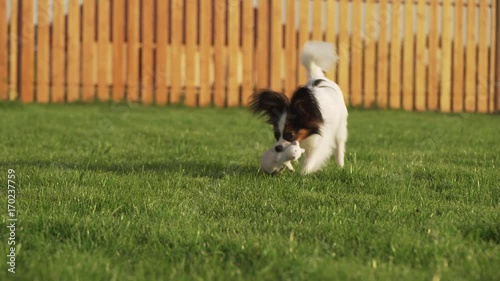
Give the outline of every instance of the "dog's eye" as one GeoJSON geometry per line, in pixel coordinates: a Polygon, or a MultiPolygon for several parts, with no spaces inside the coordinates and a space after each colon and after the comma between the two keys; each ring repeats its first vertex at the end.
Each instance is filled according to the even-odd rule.
{"type": "Polygon", "coordinates": [[[286,133],[283,135],[283,139],[285,139],[287,141],[292,141],[293,139],[293,134],[291,133],[286,133]]]}
{"type": "Polygon", "coordinates": [[[279,140],[280,136],[280,133],[278,131],[274,131],[274,136],[276,140],[279,140]]]}

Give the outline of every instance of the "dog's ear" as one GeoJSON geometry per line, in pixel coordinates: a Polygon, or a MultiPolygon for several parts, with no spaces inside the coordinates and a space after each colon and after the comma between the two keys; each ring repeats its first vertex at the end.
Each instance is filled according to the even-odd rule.
{"type": "Polygon", "coordinates": [[[304,86],[300,86],[294,93],[291,99],[291,104],[290,106],[293,118],[293,122],[295,125],[296,129],[307,129],[315,131],[319,130],[320,127],[323,122],[323,118],[317,100],[313,94],[310,88],[304,86]]]}
{"type": "Polygon", "coordinates": [[[273,124],[280,118],[281,114],[289,108],[289,101],[287,97],[282,93],[281,93],[265,89],[267,90],[262,90],[252,96],[249,106],[250,110],[255,114],[261,115],[265,118],[267,123],[273,124]]]}

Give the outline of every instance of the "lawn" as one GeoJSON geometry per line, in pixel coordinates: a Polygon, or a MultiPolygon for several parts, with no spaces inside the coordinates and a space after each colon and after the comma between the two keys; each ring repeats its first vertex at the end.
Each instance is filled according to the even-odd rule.
{"type": "Polygon", "coordinates": [[[341,170],[332,163],[323,171],[307,176],[289,172],[278,176],[269,176],[258,172],[260,155],[274,143],[269,127],[243,109],[192,109],[180,107],[165,108],[119,105],[34,105],[0,104],[1,133],[0,137],[1,215],[3,224],[7,226],[7,169],[15,169],[17,222],[16,233],[16,274],[8,273],[8,230],[4,225],[0,234],[0,280],[35,280],[412,280],[500,280],[500,117],[490,115],[419,113],[395,111],[350,110],[346,166],[341,170]]]}

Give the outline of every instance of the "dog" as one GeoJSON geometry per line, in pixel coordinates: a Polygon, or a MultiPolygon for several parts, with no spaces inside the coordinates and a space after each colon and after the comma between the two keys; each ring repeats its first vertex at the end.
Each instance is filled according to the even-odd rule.
{"type": "Polygon", "coordinates": [[[283,93],[267,89],[259,91],[252,96],[249,107],[254,114],[263,116],[268,124],[272,125],[276,142],[274,148],[278,153],[291,142],[298,141],[305,150],[300,173],[306,174],[318,171],[326,165],[334,153],[337,166],[344,167],[345,148],[348,134],[347,127],[348,112],[341,89],[336,83],[326,78],[325,72],[335,65],[338,60],[333,44],[316,41],[309,41],[304,45],[301,57],[301,63],[306,68],[308,81],[306,85],[297,87],[290,99],[283,93]]]}

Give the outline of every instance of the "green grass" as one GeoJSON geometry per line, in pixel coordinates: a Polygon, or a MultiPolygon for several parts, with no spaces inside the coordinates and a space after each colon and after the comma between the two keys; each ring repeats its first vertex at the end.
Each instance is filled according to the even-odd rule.
{"type": "MultiPolygon", "coordinates": [[[[38,105],[0,104],[1,132],[0,136],[1,216],[5,226],[7,217],[6,206],[7,168],[15,169],[17,177],[18,247],[15,278],[19,280],[371,280],[500,280],[500,116],[350,110],[349,137],[345,169],[339,169],[332,163],[322,171],[306,177],[294,172],[271,176],[258,173],[260,154],[273,144],[271,129],[243,109],[191,109],[179,107],[164,108],[117,105],[38,105]]],[[[0,236],[0,280],[14,276],[7,272],[7,230],[3,226],[0,236]]]]}

